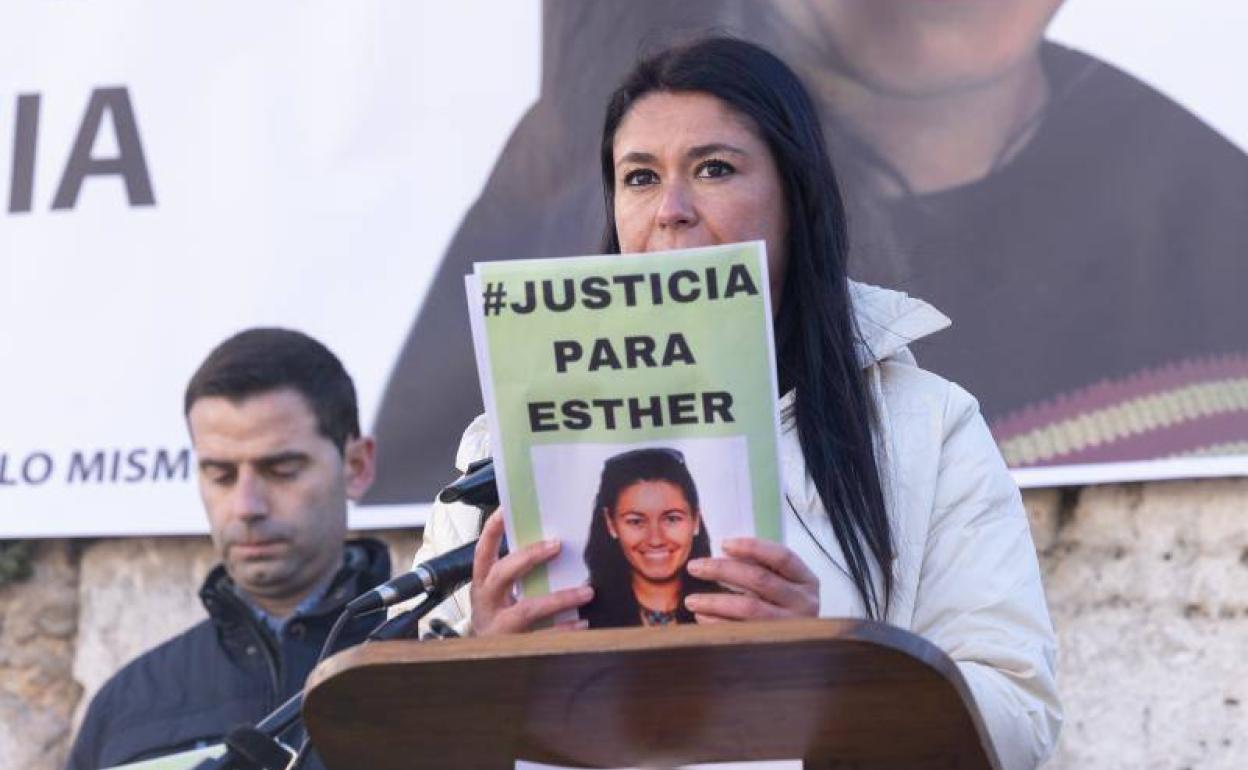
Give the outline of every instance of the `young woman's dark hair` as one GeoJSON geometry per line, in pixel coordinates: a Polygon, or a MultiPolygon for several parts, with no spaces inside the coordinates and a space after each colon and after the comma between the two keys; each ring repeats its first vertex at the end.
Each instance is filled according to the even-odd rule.
{"type": "MultiPolygon", "coordinates": [[[[594,506],[584,560],[589,572],[589,581],[595,592],[593,600],[579,610],[580,617],[589,621],[591,628],[641,626],[641,608],[632,589],[632,568],[626,559],[618,541],[612,538],[606,524],[606,516],[614,514],[621,493],[634,484],[649,481],[665,481],[679,487],[692,512],[700,516],[698,492],[680,452],[666,448],[648,448],[626,452],[609,458],[604,466],[594,506]]],[[[680,599],[676,613],[677,623],[695,623],[693,614],[684,607],[683,599],[691,593],[711,593],[719,590],[717,585],[692,577],[682,565],[680,599]]],[[[689,558],[710,557],[711,551],[706,524],[703,519],[693,540],[689,558]]]]}
{"type": "Polygon", "coordinates": [[[617,254],[621,249],[614,222],[614,137],[634,103],[654,92],[694,92],[712,95],[751,120],[772,154],[784,188],[788,215],[787,272],[775,324],[778,376],[782,390],[795,389],[794,417],[807,470],[815,485],[869,617],[885,618],[893,586],[892,561],[894,549],[874,448],[876,416],[867,375],[855,349],[860,339],[854,320],[846,277],[847,239],[844,208],[815,107],[797,75],[776,56],[751,43],[727,37],[712,37],[667,50],[640,62],[611,96],[606,113],[600,155],[608,224],[603,250],[617,254]],[[883,579],[883,595],[878,595],[872,577],[874,569],[883,579]]]}

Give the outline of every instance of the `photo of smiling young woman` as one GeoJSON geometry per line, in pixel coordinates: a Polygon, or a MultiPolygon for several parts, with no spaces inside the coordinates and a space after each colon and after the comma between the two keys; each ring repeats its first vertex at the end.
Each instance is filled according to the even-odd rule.
{"type": "Polygon", "coordinates": [[[718,586],[693,577],[686,571],[689,560],[711,556],[710,539],[700,509],[697,489],[680,451],[668,448],[642,448],[618,454],[606,460],[594,504],[584,561],[589,573],[589,583],[594,589],[594,600],[580,609],[580,616],[593,628],[633,626],[659,626],[695,622],[694,615],[683,604],[688,594],[718,591],[718,586]]]}

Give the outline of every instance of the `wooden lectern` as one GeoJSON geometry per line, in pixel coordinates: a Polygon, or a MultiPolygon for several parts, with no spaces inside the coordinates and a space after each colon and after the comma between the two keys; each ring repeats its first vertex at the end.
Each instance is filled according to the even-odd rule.
{"type": "Polygon", "coordinates": [[[697,762],[803,758],[805,768],[1000,770],[966,683],[954,663],[931,643],[894,627],[868,621],[811,619],[776,622],[525,634],[500,638],[375,643],[347,650],[325,661],[310,677],[303,715],[313,741],[330,770],[512,768],[516,758],[572,767],[668,767],[697,762]]]}

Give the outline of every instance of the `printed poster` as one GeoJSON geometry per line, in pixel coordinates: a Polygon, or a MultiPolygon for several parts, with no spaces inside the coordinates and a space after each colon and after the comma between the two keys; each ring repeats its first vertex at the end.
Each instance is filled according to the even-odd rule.
{"type": "Polygon", "coordinates": [[[581,614],[593,627],[693,622],[680,600],[691,592],[719,590],[696,582],[684,568],[689,559],[713,555],[724,538],[750,535],[780,541],[777,389],[764,243],[759,242],[676,252],[479,263],[467,281],[474,338],[508,540],[516,547],[555,537],[565,545],[555,561],[531,574],[521,589],[529,596],[590,582],[596,597],[581,614]]]}

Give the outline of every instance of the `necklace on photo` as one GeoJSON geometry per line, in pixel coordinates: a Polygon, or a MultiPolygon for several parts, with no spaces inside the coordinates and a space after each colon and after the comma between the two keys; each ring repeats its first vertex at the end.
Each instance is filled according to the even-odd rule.
{"type": "Polygon", "coordinates": [[[643,625],[650,626],[660,626],[677,624],[677,614],[675,610],[670,611],[654,610],[641,606],[640,611],[643,625]]]}

